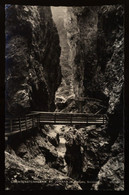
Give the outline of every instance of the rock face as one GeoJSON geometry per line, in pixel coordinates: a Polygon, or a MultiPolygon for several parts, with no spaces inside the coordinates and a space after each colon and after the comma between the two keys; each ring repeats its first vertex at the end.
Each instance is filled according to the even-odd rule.
{"type": "Polygon", "coordinates": [[[120,133],[116,141],[112,145],[112,136],[109,136],[108,132],[108,128],[104,126],[96,127],[95,125],[91,125],[84,128],[72,128],[65,134],[66,144],[66,150],[65,159],[67,164],[68,170],[68,175],[74,179],[83,181],[88,182],[92,182],[89,185],[85,184],[85,189],[88,190],[124,190],[124,154],[123,139],[123,135],[124,134],[120,133]]]}
{"type": "Polygon", "coordinates": [[[69,57],[70,49],[67,40],[67,31],[65,27],[65,20],[67,7],[62,6],[56,7],[51,6],[53,7],[51,7],[53,18],[53,19],[57,27],[58,32],[60,41],[61,50],[60,61],[62,76],[62,81],[60,86],[56,92],[56,96],[55,103],[58,103],[59,106],[60,100],[62,100],[61,102],[62,104],[66,102],[68,98],[74,97],[73,87],[72,82],[72,66],[70,62],[69,61],[69,57]]]}
{"type": "Polygon", "coordinates": [[[10,142],[6,149],[5,154],[5,190],[21,190],[23,191],[28,190],[82,190],[78,182],[69,177],[65,174],[59,170],[61,166],[61,159],[58,155],[56,147],[50,143],[45,128],[38,132],[38,129],[33,130],[30,134],[25,134],[21,137],[17,136],[10,139],[10,142]]]}
{"type": "Polygon", "coordinates": [[[42,165],[42,167],[41,168],[41,164],[35,161],[32,164],[28,163],[24,160],[15,155],[15,156],[7,152],[5,153],[6,161],[6,168],[5,175],[7,180],[6,182],[6,186],[5,190],[17,190],[24,191],[32,189],[30,190],[82,190],[78,183],[77,182],[56,170],[51,168],[46,165],[42,165]],[[10,183],[11,180],[11,185],[10,183]]]}
{"type": "Polygon", "coordinates": [[[6,14],[5,24],[6,40],[6,105],[6,111],[10,114],[17,115],[20,113],[28,112],[30,109],[35,110],[55,110],[54,101],[55,97],[55,93],[61,81],[61,69],[59,63],[60,50],[58,33],[54,23],[52,19],[52,15],[49,7],[38,6],[34,6],[8,5],[5,12],[6,14]]]}
{"type": "MultiPolygon", "coordinates": [[[[80,129],[79,127],[74,129],[74,128],[66,134],[66,161],[68,165],[69,173],[70,177],[87,181],[88,180],[96,182],[98,173],[100,181],[96,185],[96,189],[123,190],[123,149],[112,157],[112,146],[120,133],[123,134],[123,93],[124,71],[124,39],[123,32],[124,34],[123,25],[123,7],[120,5],[114,6],[86,7],[68,7],[67,12],[67,16],[65,24],[67,31],[67,37],[70,48],[70,60],[73,67],[73,87],[76,98],[85,97],[99,99],[103,101],[107,108],[102,112],[108,115],[108,126],[91,126],[80,129]],[[105,172],[108,168],[109,165],[109,174],[105,172]],[[113,178],[113,174],[118,174],[118,176],[113,178]],[[109,182],[109,186],[104,183],[109,182]],[[116,163],[118,167],[115,169],[116,163]],[[114,179],[115,181],[113,186],[114,179]]],[[[95,102],[92,107],[88,100],[85,104],[83,103],[82,111],[90,110],[92,114],[93,107],[97,103],[93,100],[95,102]]],[[[121,140],[118,145],[123,145],[123,140],[121,140]]]]}
{"type": "Polygon", "coordinates": [[[81,7],[68,7],[67,12],[67,16],[65,20],[65,27],[66,25],[68,43],[70,48],[70,52],[69,61],[72,65],[73,69],[73,87],[75,95],[75,98],[86,97],[92,97],[104,100],[108,103],[107,109],[109,113],[112,113],[119,102],[120,96],[122,92],[123,83],[124,79],[123,73],[124,69],[124,50],[123,46],[124,40],[123,32],[124,34],[123,25],[123,7],[120,5],[116,6],[116,5],[111,6],[89,7],[91,6],[81,7]]]}
{"type": "Polygon", "coordinates": [[[119,104],[122,99],[121,97],[123,89],[124,75],[124,34],[123,17],[124,11],[122,6],[118,5],[119,6],[102,6],[98,13],[98,34],[97,45],[98,63],[98,67],[102,68],[98,72],[97,78],[97,82],[100,86],[102,85],[101,91],[109,99],[108,113],[114,113],[114,111],[119,104]],[[101,77],[104,78],[100,82],[101,77]],[[102,84],[103,81],[103,86],[102,84]]]}
{"type": "Polygon", "coordinates": [[[92,78],[91,71],[93,75],[93,70],[97,63],[95,49],[96,51],[96,45],[94,44],[97,40],[97,11],[95,6],[95,8],[89,7],[68,7],[67,10],[67,16],[65,19],[65,26],[67,31],[68,43],[70,47],[70,51],[69,62],[73,68],[73,87],[75,95],[76,98],[85,96],[84,94],[85,90],[84,85],[84,78],[88,79],[87,76],[90,76],[89,80],[90,79],[92,78]],[[87,70],[89,67],[86,74],[85,68],[85,66],[87,66],[87,70]],[[89,51],[93,50],[92,51],[92,52],[89,51]]]}
{"type": "Polygon", "coordinates": [[[111,143],[110,142],[110,138],[106,133],[106,128],[102,127],[97,127],[94,125],[92,125],[84,128],[74,129],[74,128],[67,132],[65,136],[67,142],[66,143],[66,149],[67,147],[66,154],[66,161],[68,165],[69,169],[69,174],[72,178],[81,179],[87,181],[94,181],[101,166],[105,163],[109,156],[111,143]],[[72,154],[77,154],[75,155],[70,155],[72,154]]]}
{"type": "Polygon", "coordinates": [[[100,170],[98,175],[98,179],[97,183],[93,185],[93,189],[96,190],[109,190],[113,189],[117,191],[118,191],[124,190],[124,163],[123,146],[123,136],[120,134],[114,144],[112,145],[111,150],[111,156],[104,166],[102,166],[100,170]]]}

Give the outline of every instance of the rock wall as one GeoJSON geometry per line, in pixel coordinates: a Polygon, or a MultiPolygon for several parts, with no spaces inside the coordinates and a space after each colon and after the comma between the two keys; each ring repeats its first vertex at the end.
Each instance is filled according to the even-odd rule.
{"type": "MultiPolygon", "coordinates": [[[[83,180],[85,181],[89,180],[95,183],[97,179],[100,180],[93,188],[96,189],[106,190],[110,188],[110,190],[123,190],[123,174],[124,170],[123,163],[123,154],[124,150],[123,143],[124,145],[123,139],[119,139],[120,152],[113,154],[112,146],[120,134],[123,135],[123,94],[124,72],[124,40],[123,17],[124,11],[122,5],[109,5],[111,6],[79,7],[70,7],[66,10],[68,14],[66,20],[67,37],[71,52],[69,57],[73,67],[73,86],[76,98],[85,97],[94,98],[102,100],[106,106],[104,113],[106,113],[108,117],[108,124],[105,126],[91,126],[83,128],[78,127],[70,129],[72,130],[66,133],[66,156],[65,156],[69,171],[69,176],[79,180],[83,180]],[[106,173],[107,167],[108,167],[110,174],[106,173]],[[119,166],[115,169],[115,162],[119,166]],[[119,172],[119,176],[117,177],[117,172],[119,172]],[[106,175],[109,178],[105,180],[106,175]],[[106,181],[109,179],[111,182],[106,181]]],[[[85,108],[92,107],[97,103],[93,103],[93,106],[88,103],[82,107],[85,113],[85,108]]],[[[91,189],[92,184],[88,186],[85,189],[91,189]]],[[[115,150],[119,150],[119,146],[118,148],[115,150]]]]}
{"type": "Polygon", "coordinates": [[[7,5],[5,9],[6,16],[5,21],[6,45],[6,54],[5,58],[6,62],[6,102],[6,112],[9,114],[18,115],[29,111],[30,110],[54,110],[55,108],[54,102],[55,96],[55,92],[60,84],[61,82],[61,69],[59,63],[60,52],[59,39],[58,33],[52,18],[50,7],[39,6],[35,6],[7,5]]]}
{"type": "MultiPolygon", "coordinates": [[[[77,128],[72,128],[65,134],[66,144],[66,151],[65,158],[68,168],[68,176],[80,181],[81,180],[86,182],[91,182],[89,185],[85,184],[85,189],[90,190],[88,189],[101,190],[115,190],[124,189],[124,152],[123,139],[123,135],[121,132],[118,137],[118,133],[116,138],[112,132],[112,137],[108,134],[109,127],[92,125],[87,127],[77,128]],[[112,143],[112,138],[113,136],[115,141],[112,143]],[[92,189],[92,184],[94,184],[92,189]]],[[[112,129],[113,132],[116,129],[112,129]]]]}
{"type": "Polygon", "coordinates": [[[18,190],[22,191],[31,190],[39,190],[37,191],[44,190],[82,190],[78,182],[71,178],[66,175],[62,170],[62,165],[63,165],[61,156],[58,155],[57,148],[51,142],[57,139],[50,140],[48,133],[51,128],[46,126],[46,130],[44,129],[40,130],[36,129],[31,130],[31,133],[27,131],[22,133],[22,137],[16,133],[13,137],[9,139],[9,145],[7,145],[5,153],[5,190],[11,190],[15,191],[18,190]]]}
{"type": "Polygon", "coordinates": [[[73,86],[76,99],[77,98],[81,96],[83,97],[85,96],[84,79],[91,80],[94,74],[96,65],[97,65],[96,54],[96,47],[97,47],[95,43],[97,42],[97,20],[98,20],[96,7],[68,7],[67,10],[67,16],[65,20],[65,25],[67,32],[68,43],[70,47],[70,51],[69,62],[71,65],[73,69],[73,86]],[[87,67],[87,72],[85,71],[85,67],[87,67]]]}
{"type": "Polygon", "coordinates": [[[101,190],[106,189],[104,190],[109,190],[113,189],[117,191],[121,191],[124,190],[124,162],[123,145],[123,134],[119,135],[114,144],[112,145],[111,150],[111,155],[109,159],[101,168],[98,174],[98,180],[92,187],[93,190],[101,190]]]}
{"type": "Polygon", "coordinates": [[[74,97],[73,87],[72,82],[72,67],[70,63],[69,62],[69,56],[70,50],[69,46],[67,42],[67,32],[65,26],[65,22],[64,22],[66,17],[66,13],[67,7],[61,6],[56,7],[52,6],[51,8],[53,17],[53,19],[57,27],[58,32],[60,41],[61,50],[60,61],[62,76],[62,80],[61,84],[56,93],[55,104],[56,102],[57,107],[61,105],[59,104],[63,105],[69,98],[74,97]]]}
{"type": "Polygon", "coordinates": [[[70,48],[70,54],[69,58],[71,63],[73,67],[73,85],[75,96],[76,98],[85,97],[91,97],[101,99],[107,101],[107,109],[108,113],[113,113],[115,108],[119,102],[122,90],[124,79],[124,40],[123,17],[124,11],[122,5],[111,5],[107,6],[97,6],[75,7],[68,7],[67,12],[67,16],[65,24],[67,32],[67,37],[70,48]]]}
{"type": "Polygon", "coordinates": [[[109,100],[108,113],[114,113],[116,109],[120,105],[120,101],[122,101],[121,95],[123,95],[124,70],[124,10],[122,6],[121,5],[115,6],[102,6],[99,11],[98,14],[98,32],[97,47],[98,63],[98,67],[102,68],[98,72],[97,78],[97,82],[102,86],[101,90],[103,94],[107,95],[106,96],[109,100]],[[102,81],[100,81],[101,77],[103,77],[102,81]]]}

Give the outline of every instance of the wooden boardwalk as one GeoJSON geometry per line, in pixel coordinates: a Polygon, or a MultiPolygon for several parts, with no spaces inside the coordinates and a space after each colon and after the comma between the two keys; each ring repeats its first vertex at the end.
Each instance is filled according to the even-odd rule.
{"type": "Polygon", "coordinates": [[[84,113],[69,113],[47,112],[37,112],[35,113],[39,114],[39,118],[40,124],[44,123],[45,124],[69,124],[73,125],[78,124],[105,124],[107,120],[106,121],[106,116],[104,115],[91,115],[84,113]]]}
{"type": "Polygon", "coordinates": [[[26,131],[33,128],[38,127],[43,124],[49,124],[58,125],[56,124],[73,125],[82,124],[87,125],[106,124],[107,122],[106,115],[102,114],[97,115],[93,115],[84,113],[70,113],[52,112],[43,112],[33,111],[32,113],[28,114],[23,117],[13,118],[5,118],[5,136],[7,136],[18,133],[19,132],[26,131]]]}

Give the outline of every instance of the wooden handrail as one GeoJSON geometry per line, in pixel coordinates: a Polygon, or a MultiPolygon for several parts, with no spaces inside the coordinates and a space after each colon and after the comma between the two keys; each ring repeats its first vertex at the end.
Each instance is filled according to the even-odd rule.
{"type": "Polygon", "coordinates": [[[105,114],[100,114],[96,115],[83,113],[69,113],[51,112],[46,112],[38,111],[40,112],[34,111],[33,112],[33,113],[28,114],[23,117],[24,116],[17,118],[6,118],[5,121],[5,128],[6,132],[9,131],[9,132],[18,131],[22,132],[24,130],[30,129],[34,127],[39,127],[40,122],[41,123],[46,124],[105,124],[107,120],[107,118],[105,114]]]}

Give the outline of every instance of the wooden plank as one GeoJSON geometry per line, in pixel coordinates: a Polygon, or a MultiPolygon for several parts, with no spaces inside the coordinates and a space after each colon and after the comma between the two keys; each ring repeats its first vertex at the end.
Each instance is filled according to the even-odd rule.
{"type": "Polygon", "coordinates": [[[86,121],[87,119],[87,117],[74,117],[72,116],[73,121],[74,120],[81,121],[86,121]]]}
{"type": "MultiPolygon", "coordinates": [[[[45,119],[54,120],[55,116],[40,116],[40,119],[45,120],[45,119]]],[[[57,119],[57,116],[56,117],[57,119]]]]}
{"type": "Polygon", "coordinates": [[[6,133],[5,132],[5,136],[9,136],[14,134],[19,133],[19,129],[18,131],[14,131],[6,133]]]}
{"type": "MultiPolygon", "coordinates": [[[[69,120],[68,122],[64,121],[56,121],[56,123],[53,121],[40,121],[40,124],[71,124],[71,123],[69,120]]],[[[96,124],[102,124],[104,123],[96,122],[88,122],[88,123],[84,121],[85,122],[73,121],[72,120],[72,124],[91,124],[89,125],[96,124]]]]}
{"type": "MultiPolygon", "coordinates": [[[[13,126],[13,131],[19,130],[20,132],[20,127],[18,126],[13,126]]],[[[22,125],[21,132],[22,130],[22,129],[26,129],[26,125],[24,125],[26,124],[22,125]]],[[[30,126],[27,126],[27,129],[32,128],[32,125],[28,125],[30,126]]]]}
{"type": "MultiPolygon", "coordinates": [[[[29,119],[24,118],[24,120],[22,118],[21,123],[21,124],[25,123],[25,121],[30,122],[32,119],[31,118],[29,119]]],[[[15,120],[17,121],[13,121],[13,124],[19,124],[19,120],[15,120]]]]}

